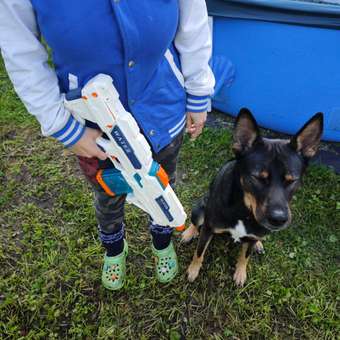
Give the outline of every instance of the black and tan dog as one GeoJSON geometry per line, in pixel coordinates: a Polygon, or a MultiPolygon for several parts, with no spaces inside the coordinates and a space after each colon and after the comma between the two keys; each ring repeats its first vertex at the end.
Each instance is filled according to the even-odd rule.
{"type": "Polygon", "coordinates": [[[235,242],[241,242],[241,251],[236,266],[234,281],[238,286],[242,286],[246,280],[246,269],[250,254],[253,247],[258,251],[263,250],[261,241],[266,234],[286,228],[291,223],[291,213],[289,204],[295,192],[299,186],[309,160],[316,153],[323,132],[323,114],[319,113],[312,117],[291,140],[266,139],[260,136],[257,124],[249,110],[242,108],[235,122],[233,149],[236,157],[224,165],[210,185],[209,191],[198,203],[193,209],[191,218],[192,224],[183,234],[182,239],[186,243],[199,234],[198,245],[188,270],[188,278],[190,282],[195,280],[202,265],[204,254],[214,234],[229,233],[235,242]]]}

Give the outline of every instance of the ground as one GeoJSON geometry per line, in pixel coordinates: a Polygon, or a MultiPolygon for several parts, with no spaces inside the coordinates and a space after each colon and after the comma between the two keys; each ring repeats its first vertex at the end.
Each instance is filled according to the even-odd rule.
{"type": "MultiPolygon", "coordinates": [[[[273,235],[265,242],[266,254],[251,259],[248,281],[242,289],[235,287],[232,278],[238,247],[230,244],[225,236],[216,237],[208,251],[201,273],[194,283],[189,284],[184,272],[190,262],[196,243],[181,246],[177,235],[175,239],[181,268],[179,276],[170,284],[160,285],[153,276],[153,262],[145,215],[133,207],[128,207],[126,217],[129,252],[126,288],[118,292],[107,291],[100,284],[101,267],[103,255],[97,235],[90,188],[83,179],[74,156],[53,140],[41,137],[38,125],[26,112],[16,95],[0,63],[0,226],[0,334],[3,339],[77,338],[120,339],[270,339],[336,339],[339,335],[339,318],[337,307],[339,300],[339,239],[340,179],[332,170],[318,166],[311,167],[304,184],[293,202],[293,223],[289,229],[273,235]]],[[[194,144],[186,139],[180,158],[178,194],[188,213],[193,201],[203,193],[220,166],[231,156],[231,130],[227,128],[208,128],[194,144]]]]}

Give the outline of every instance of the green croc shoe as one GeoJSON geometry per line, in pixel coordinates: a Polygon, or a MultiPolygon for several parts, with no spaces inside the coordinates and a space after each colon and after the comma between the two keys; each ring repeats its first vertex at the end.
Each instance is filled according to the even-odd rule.
{"type": "Polygon", "coordinates": [[[178,262],[177,257],[174,246],[171,241],[167,248],[161,250],[157,250],[152,244],[152,250],[154,255],[156,259],[156,275],[158,280],[162,283],[166,283],[171,281],[175,277],[178,272],[178,262]]]}
{"type": "Polygon", "coordinates": [[[126,259],[128,252],[128,245],[125,239],[124,242],[124,249],[122,253],[116,256],[110,257],[105,255],[103,268],[102,275],[102,282],[104,287],[110,290],[117,290],[123,287],[125,281],[126,271],[126,259]]]}

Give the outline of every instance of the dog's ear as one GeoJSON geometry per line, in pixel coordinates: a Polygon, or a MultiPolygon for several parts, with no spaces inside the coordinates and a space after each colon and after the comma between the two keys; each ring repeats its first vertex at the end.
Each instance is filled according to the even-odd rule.
{"type": "Polygon", "coordinates": [[[252,147],[254,143],[259,136],[259,129],[255,119],[251,113],[247,108],[242,108],[237,116],[234,128],[233,139],[233,150],[236,155],[242,154],[245,151],[252,147]]]}
{"type": "Polygon", "coordinates": [[[293,149],[302,154],[305,158],[309,158],[313,157],[316,153],[318,149],[323,131],[323,113],[319,112],[312,117],[296,134],[291,140],[290,144],[293,149]]]}

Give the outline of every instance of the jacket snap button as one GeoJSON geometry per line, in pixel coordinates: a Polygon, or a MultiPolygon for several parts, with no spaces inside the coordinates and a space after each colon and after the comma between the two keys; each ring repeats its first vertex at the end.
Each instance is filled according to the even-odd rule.
{"type": "Polygon", "coordinates": [[[133,60],[130,60],[128,63],[128,67],[130,68],[134,67],[135,63],[133,60]]]}
{"type": "Polygon", "coordinates": [[[150,136],[154,136],[156,132],[154,131],[156,130],[150,130],[149,134],[150,136]]]}

